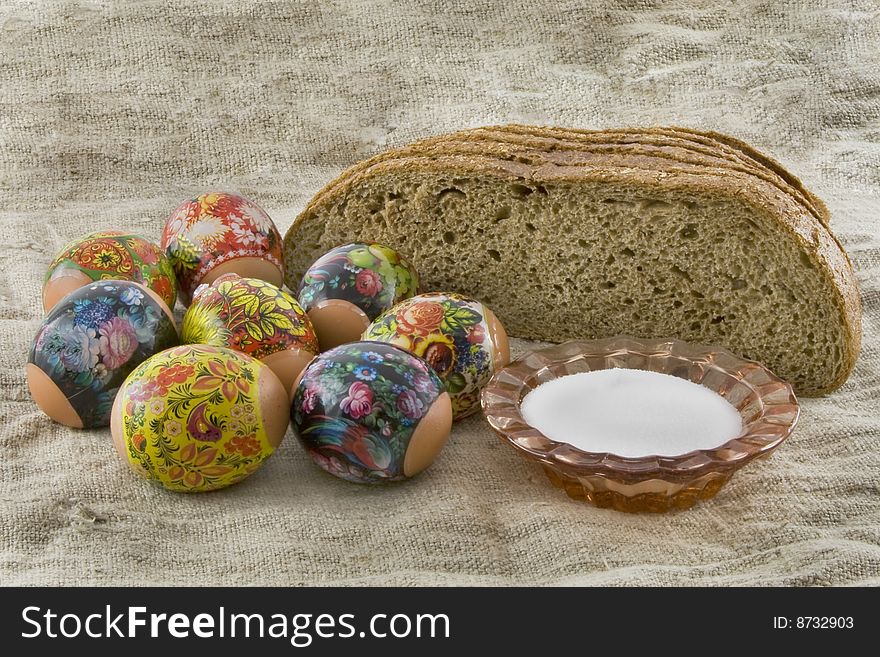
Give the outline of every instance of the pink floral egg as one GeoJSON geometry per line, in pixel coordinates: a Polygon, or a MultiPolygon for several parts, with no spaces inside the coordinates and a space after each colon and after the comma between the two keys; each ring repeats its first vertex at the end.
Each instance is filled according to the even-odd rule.
{"type": "Polygon", "coordinates": [[[167,221],[162,235],[161,244],[172,260],[179,284],[182,300],[188,304],[198,284],[211,282],[226,273],[236,273],[242,276],[261,279],[280,287],[283,283],[281,236],[268,214],[254,202],[239,195],[227,192],[210,192],[184,202],[175,210],[167,221]]]}
{"type": "Polygon", "coordinates": [[[452,422],[452,408],[449,396],[437,375],[424,361],[395,346],[377,343],[357,342],[339,346],[320,355],[305,369],[295,388],[291,414],[294,431],[315,463],[330,474],[355,483],[372,483],[401,480],[413,476],[428,467],[440,452],[448,437],[452,422]]]}

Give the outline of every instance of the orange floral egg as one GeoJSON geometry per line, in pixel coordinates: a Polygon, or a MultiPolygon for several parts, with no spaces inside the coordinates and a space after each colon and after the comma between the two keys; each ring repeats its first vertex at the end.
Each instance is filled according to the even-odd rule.
{"type": "Polygon", "coordinates": [[[71,242],[57,255],[48,268],[43,289],[43,303],[45,311],[49,311],[62,298],[74,290],[96,281],[114,279],[139,283],[152,290],[173,310],[177,294],[177,283],[171,261],[157,245],[140,236],[116,231],[106,231],[87,235],[71,242]]]}
{"type": "Polygon", "coordinates": [[[508,338],[503,326],[491,310],[481,302],[461,295],[449,293],[427,293],[404,300],[377,318],[363,333],[363,339],[393,344],[404,348],[425,360],[444,382],[451,397],[455,420],[474,414],[480,407],[479,394],[496,370],[506,365],[510,357],[508,338]]]}

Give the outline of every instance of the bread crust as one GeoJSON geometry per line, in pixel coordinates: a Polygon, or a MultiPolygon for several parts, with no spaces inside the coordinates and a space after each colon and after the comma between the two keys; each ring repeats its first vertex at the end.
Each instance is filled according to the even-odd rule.
{"type": "MultiPolygon", "coordinates": [[[[709,135],[718,133],[699,133],[685,128],[667,127],[621,129],[614,131],[616,140],[634,140],[638,143],[646,145],[655,144],[677,145],[689,151],[726,162],[730,168],[742,168],[790,193],[799,200],[822,222],[827,224],[827,209],[819,201],[819,207],[813,202],[814,198],[806,194],[775,170],[764,165],[744,151],[735,147],[728,142],[717,140],[709,135]]],[[[542,131],[551,131],[555,134],[569,134],[592,143],[606,131],[591,132],[587,131],[566,131],[556,128],[547,128],[542,131]]],[[[504,127],[505,131],[520,133],[526,126],[511,125],[504,127]]],[[[800,181],[789,173],[788,176],[800,185],[800,181]]]]}
{"type": "Polygon", "coordinates": [[[828,212],[823,203],[807,191],[796,177],[786,172],[781,165],[732,137],[677,128],[635,129],[584,132],[517,126],[481,128],[427,139],[380,154],[351,167],[319,191],[295,221],[285,236],[285,261],[295,269],[304,268],[320,253],[295,255],[301,231],[318,218],[321,209],[343,197],[352,189],[379,175],[429,171],[463,176],[488,175],[512,181],[522,180],[532,184],[589,181],[622,182],[664,192],[695,193],[739,198],[770,221],[776,221],[790,233],[813,264],[829,276],[835,295],[833,303],[846,333],[844,365],[835,379],[804,392],[821,395],[840,386],[847,379],[857,359],[861,341],[861,301],[851,262],[828,226],[828,212]],[[641,146],[634,148],[615,141],[615,135],[633,135],[641,146]],[[692,135],[700,139],[700,148],[687,148],[678,135],[692,135]],[[714,141],[724,155],[713,156],[702,151],[714,141]],[[590,135],[588,140],[561,138],[562,133],[590,135]],[[744,157],[734,157],[732,151],[740,151],[744,157]]]}
{"type": "Polygon", "coordinates": [[[564,129],[553,127],[541,128],[512,124],[501,127],[506,131],[518,134],[543,134],[566,135],[591,141],[604,135],[619,134],[635,140],[645,139],[649,141],[661,137],[679,139],[689,144],[688,148],[696,149],[705,154],[707,149],[716,151],[718,156],[722,155],[754,168],[758,171],[775,177],[787,185],[793,194],[804,202],[815,214],[820,221],[827,223],[828,211],[822,202],[806,190],[798,178],[785,170],[782,165],[767,156],[761,154],[744,142],[715,132],[694,130],[689,128],[674,127],[624,128],[611,131],[597,130],[564,129]]]}
{"type": "MultiPolygon", "coordinates": [[[[482,143],[486,148],[498,143],[498,133],[509,138],[520,137],[526,140],[525,145],[537,149],[542,147],[541,140],[562,143],[559,135],[573,135],[595,148],[619,146],[626,142],[630,145],[673,147],[677,145],[689,152],[691,162],[698,163],[693,158],[698,154],[710,157],[711,161],[703,162],[710,166],[726,166],[738,168],[733,162],[790,193],[797,198],[827,227],[828,212],[820,200],[819,207],[800,191],[803,187],[797,178],[788,174],[788,178],[797,182],[798,187],[794,187],[772,170],[759,164],[757,160],[721,141],[713,140],[709,135],[718,133],[700,133],[681,128],[639,128],[598,131],[566,130],[559,128],[544,128],[511,124],[506,126],[479,128],[424,139],[403,147],[384,152],[351,167],[328,186],[344,183],[346,176],[374,163],[410,154],[430,151],[457,143],[482,143]],[[713,156],[707,155],[707,149],[715,149],[720,154],[713,156]]],[[[731,143],[739,143],[753,153],[758,153],[741,142],[728,138],[731,143]]],[[[669,154],[670,159],[683,161],[682,157],[669,154]]],[[[592,150],[574,146],[573,150],[592,150]]],[[[764,157],[768,162],[776,163],[769,158],[764,157]]],[[[774,164],[780,170],[782,165],[774,164]]]]}

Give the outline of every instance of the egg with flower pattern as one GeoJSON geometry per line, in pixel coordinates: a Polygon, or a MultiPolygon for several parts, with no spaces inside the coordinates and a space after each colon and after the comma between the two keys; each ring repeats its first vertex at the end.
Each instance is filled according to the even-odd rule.
{"type": "Polygon", "coordinates": [[[510,359],[509,341],[504,327],[491,310],[481,302],[459,294],[437,292],[424,294],[404,300],[376,319],[363,334],[363,339],[394,344],[404,348],[427,361],[444,382],[451,396],[455,420],[474,414],[480,408],[479,395],[495,371],[505,366],[510,359]]]}
{"type": "Polygon", "coordinates": [[[237,483],[257,470],[281,443],[289,422],[289,399],[287,391],[269,367],[254,358],[228,348],[205,345],[182,345],[157,354],[134,369],[120,389],[112,409],[111,430],[116,449],[134,471],[172,490],[183,492],[198,492],[218,489],[237,483]]]}
{"type": "Polygon", "coordinates": [[[74,290],[55,305],[43,321],[32,344],[27,367],[27,380],[32,397],[40,408],[55,421],[77,428],[106,427],[109,423],[111,407],[118,388],[133,369],[151,355],[177,344],[178,338],[172,315],[168,307],[156,293],[134,282],[111,280],[92,284],[74,290]]]}
{"type": "Polygon", "coordinates": [[[318,336],[322,351],[357,339],[375,318],[398,302],[416,294],[420,281],[414,267],[395,250],[377,243],[351,243],[331,250],[316,261],[304,274],[297,293],[300,304],[309,315],[318,336]]]}
{"type": "Polygon", "coordinates": [[[268,214],[254,202],[240,195],[228,192],[219,191],[202,194],[196,198],[185,201],[176,208],[167,221],[162,234],[161,246],[169,256],[176,272],[182,301],[188,304],[196,288],[203,283],[210,283],[226,273],[236,273],[242,276],[261,279],[280,287],[283,283],[281,252],[281,236],[268,214]]]}
{"type": "Polygon", "coordinates": [[[209,285],[204,284],[197,288],[192,302],[183,318],[181,337],[182,343],[197,343],[230,347],[260,360],[272,368],[288,392],[301,371],[319,351],[318,341],[309,318],[294,298],[271,283],[230,273],[219,278],[209,285]]]}
{"type": "Polygon", "coordinates": [[[330,474],[355,483],[373,483],[401,480],[418,474],[433,462],[446,442],[452,425],[452,408],[449,396],[439,378],[423,360],[393,345],[364,342],[355,342],[336,347],[319,355],[303,372],[295,387],[291,415],[294,431],[315,463],[330,474]]]}
{"type": "Polygon", "coordinates": [[[104,231],[90,234],[68,243],[57,255],[49,266],[45,279],[42,296],[44,310],[48,312],[55,304],[72,291],[96,281],[105,280],[127,280],[139,283],[152,290],[173,310],[177,294],[177,284],[171,261],[157,245],[140,236],[116,231],[104,231]]]}

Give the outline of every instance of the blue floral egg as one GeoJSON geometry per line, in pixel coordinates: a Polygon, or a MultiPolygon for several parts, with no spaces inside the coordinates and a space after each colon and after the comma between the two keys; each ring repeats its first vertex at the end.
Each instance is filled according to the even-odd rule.
{"type": "Polygon", "coordinates": [[[396,346],[371,342],[356,342],[339,346],[318,356],[304,371],[295,387],[291,415],[295,433],[319,466],[335,476],[358,483],[372,483],[405,479],[427,468],[441,451],[451,430],[452,410],[450,398],[438,376],[423,360],[396,346]]]}
{"type": "Polygon", "coordinates": [[[53,420],[77,428],[109,427],[110,412],[118,388],[135,367],[152,355],[178,343],[178,337],[172,315],[164,301],[154,292],[134,282],[111,280],[92,284],[73,291],[55,305],[42,323],[31,348],[27,368],[28,385],[34,401],[53,420]]]}

